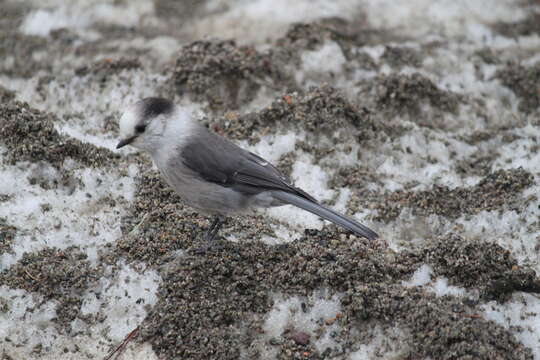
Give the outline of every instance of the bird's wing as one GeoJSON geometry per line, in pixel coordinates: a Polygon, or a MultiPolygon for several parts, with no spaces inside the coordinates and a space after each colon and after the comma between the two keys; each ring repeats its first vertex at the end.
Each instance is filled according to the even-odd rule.
{"type": "Polygon", "coordinates": [[[204,180],[232,188],[247,195],[254,195],[266,191],[270,191],[273,197],[285,203],[294,205],[344,227],[360,236],[373,240],[379,236],[370,229],[352,219],[333,210],[320,205],[314,198],[300,189],[294,187],[280,171],[264,159],[239,147],[231,142],[204,129],[203,133],[197,134],[195,139],[182,147],[181,158],[184,165],[204,180]]]}
{"type": "Polygon", "coordinates": [[[204,180],[232,188],[245,194],[254,195],[264,191],[279,190],[296,194],[311,201],[317,202],[314,198],[300,189],[294,187],[280,171],[266,160],[257,155],[243,149],[223,138],[204,129],[205,133],[200,134],[198,140],[189,142],[182,147],[182,163],[204,180]]]}

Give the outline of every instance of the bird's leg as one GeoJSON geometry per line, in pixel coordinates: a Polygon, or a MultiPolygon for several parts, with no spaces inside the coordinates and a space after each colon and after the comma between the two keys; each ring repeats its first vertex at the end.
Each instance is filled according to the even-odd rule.
{"type": "Polygon", "coordinates": [[[213,219],[212,223],[204,235],[203,240],[204,238],[205,244],[200,247],[193,250],[196,254],[203,254],[210,250],[217,249],[221,247],[215,243],[214,240],[225,219],[221,216],[217,216],[213,219]]]}
{"type": "Polygon", "coordinates": [[[204,240],[208,241],[209,242],[213,241],[215,237],[219,231],[224,221],[223,217],[219,216],[215,216],[215,217],[212,223],[207,231],[204,236],[204,240]]]}

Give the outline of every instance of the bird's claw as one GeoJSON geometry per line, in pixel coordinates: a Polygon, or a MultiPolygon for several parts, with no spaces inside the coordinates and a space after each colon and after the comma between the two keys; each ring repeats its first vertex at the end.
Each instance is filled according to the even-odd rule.
{"type": "Polygon", "coordinates": [[[203,255],[208,253],[211,252],[219,251],[223,249],[223,245],[219,244],[217,241],[213,240],[214,241],[205,240],[205,241],[202,246],[194,248],[190,250],[193,254],[198,255],[203,255]]]}

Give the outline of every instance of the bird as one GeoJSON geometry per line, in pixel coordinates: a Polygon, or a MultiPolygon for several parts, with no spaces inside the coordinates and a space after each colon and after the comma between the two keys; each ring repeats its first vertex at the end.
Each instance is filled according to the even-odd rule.
{"type": "Polygon", "coordinates": [[[358,236],[373,240],[379,237],[377,233],[353,219],[319,203],[315,198],[293,184],[278,169],[265,159],[240,147],[226,138],[213,132],[198,122],[192,112],[168,99],[157,97],[148,97],[137,101],[126,108],[119,120],[120,140],[116,147],[118,149],[130,145],[149,154],[165,180],[180,196],[185,203],[205,215],[214,216],[210,226],[204,234],[204,239],[209,245],[213,242],[226,218],[233,215],[245,213],[252,209],[291,205],[298,207],[346,229],[358,236]]]}

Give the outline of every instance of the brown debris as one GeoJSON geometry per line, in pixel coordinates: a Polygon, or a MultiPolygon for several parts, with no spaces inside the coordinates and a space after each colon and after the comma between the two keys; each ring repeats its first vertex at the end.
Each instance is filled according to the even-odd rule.
{"type": "Polygon", "coordinates": [[[234,41],[212,40],[208,41],[195,41],[182,48],[177,58],[170,78],[176,93],[181,95],[185,94],[197,101],[208,101],[211,108],[215,110],[220,109],[229,110],[234,109],[254,99],[261,86],[276,87],[282,87],[291,84],[292,78],[282,70],[270,53],[261,53],[253,47],[247,46],[237,46],[234,41]]]}
{"type": "Polygon", "coordinates": [[[495,75],[502,83],[513,91],[520,100],[519,109],[526,113],[531,113],[535,111],[539,108],[540,104],[540,61],[534,65],[527,67],[517,64],[511,64],[504,68],[498,71],[495,75]]]}
{"type": "Polygon", "coordinates": [[[425,261],[432,266],[435,275],[449,278],[451,284],[467,288],[480,289],[481,296],[488,300],[496,300],[501,302],[508,301],[513,292],[518,291],[540,293],[540,282],[532,269],[519,267],[516,260],[509,251],[494,243],[484,243],[468,242],[453,233],[436,240],[433,244],[424,250],[425,261]]]}
{"type": "Polygon", "coordinates": [[[398,217],[402,209],[407,207],[412,208],[414,214],[426,216],[432,213],[454,219],[464,214],[476,214],[480,212],[511,207],[514,199],[518,197],[522,191],[531,185],[533,180],[532,174],[520,168],[521,169],[499,170],[490,174],[473,187],[452,189],[441,185],[435,185],[429,190],[415,192],[397,191],[386,196],[385,201],[380,202],[377,206],[378,213],[376,220],[388,222],[398,217]]]}
{"type": "MultiPolygon", "coordinates": [[[[493,293],[491,284],[513,272],[515,281],[537,285],[539,281],[531,269],[511,270],[517,262],[508,251],[495,244],[472,244],[454,234],[437,240],[431,245],[413,252],[395,253],[365,239],[343,240],[332,225],[323,231],[309,230],[302,239],[286,245],[269,246],[256,241],[248,245],[229,242],[224,242],[222,250],[201,256],[184,255],[163,267],[159,299],[141,327],[141,341],[150,341],[158,356],[169,358],[181,357],[187,359],[235,359],[242,353],[252,358],[260,357],[255,345],[263,317],[272,307],[271,293],[284,293],[293,296],[309,296],[318,289],[325,288],[345,294],[341,301],[342,313],[339,318],[344,333],[364,331],[360,325],[371,319],[405,330],[408,335],[403,338],[407,359],[426,357],[444,358],[447,353],[484,359],[508,356],[513,359],[532,359],[531,352],[502,327],[475,315],[480,310],[477,306],[490,299],[506,301],[513,290],[498,294],[493,293]],[[477,288],[480,282],[485,282],[482,299],[447,296],[438,297],[419,288],[410,288],[402,285],[401,281],[407,279],[424,263],[432,264],[435,274],[448,277],[450,283],[477,288]]],[[[290,335],[301,330],[293,330],[272,341],[270,345],[279,347],[280,354],[296,354],[306,350],[305,336],[296,340],[290,335]]],[[[321,354],[311,346],[307,349],[313,358],[327,358],[339,354],[330,349],[321,354]]],[[[309,345],[317,340],[311,337],[309,345]]],[[[337,341],[348,341],[344,337],[337,341]]]]}
{"type": "Polygon", "coordinates": [[[17,228],[9,224],[6,218],[0,217],[0,255],[11,251],[11,246],[14,238],[17,231],[17,228]]]}
{"type": "Polygon", "coordinates": [[[62,327],[68,331],[71,323],[79,314],[83,295],[88,288],[96,283],[102,274],[100,270],[91,268],[86,255],[77,248],[71,247],[63,250],[48,248],[32,254],[25,253],[21,260],[7,270],[0,272],[0,282],[13,288],[18,288],[41,294],[45,301],[54,300],[60,302],[57,311],[57,320],[62,327]]]}
{"type": "Polygon", "coordinates": [[[418,73],[410,75],[404,75],[392,74],[378,77],[375,87],[376,91],[376,101],[383,111],[386,110],[407,112],[412,115],[418,114],[421,109],[421,105],[427,102],[432,106],[446,112],[456,113],[460,102],[460,96],[451,92],[439,89],[431,80],[418,73]]]}
{"type": "Polygon", "coordinates": [[[540,35],[540,13],[530,11],[529,15],[522,20],[517,22],[500,22],[491,26],[494,30],[507,37],[515,38],[521,36],[530,36],[535,34],[540,35]]]}
{"type": "Polygon", "coordinates": [[[12,164],[22,161],[38,162],[47,161],[57,168],[61,167],[64,160],[71,158],[78,161],[87,166],[97,167],[110,165],[116,161],[119,156],[107,150],[58,133],[54,126],[55,119],[52,114],[44,113],[32,108],[26,103],[14,101],[0,105],[0,140],[9,150],[3,161],[12,164]]]}
{"type": "Polygon", "coordinates": [[[104,79],[112,74],[114,74],[124,70],[130,70],[137,69],[141,68],[141,64],[139,60],[135,58],[122,58],[117,59],[107,58],[97,62],[91,65],[86,65],[75,69],[75,74],[78,76],[82,76],[86,75],[91,74],[100,78],[104,79]]]}
{"type": "Polygon", "coordinates": [[[377,131],[385,129],[373,120],[369,110],[358,106],[351,102],[336,89],[328,85],[324,85],[320,87],[313,87],[305,92],[297,92],[285,94],[273,101],[271,105],[257,112],[245,114],[233,119],[223,119],[219,121],[221,127],[229,138],[238,139],[247,139],[253,142],[257,142],[264,129],[277,127],[278,131],[287,129],[307,131],[314,134],[338,137],[344,136],[358,140],[364,140],[376,135],[377,131]]]}
{"type": "Polygon", "coordinates": [[[310,336],[308,333],[300,331],[296,331],[298,332],[293,332],[290,336],[290,337],[296,344],[301,345],[305,345],[309,344],[310,340],[310,336]]]}

